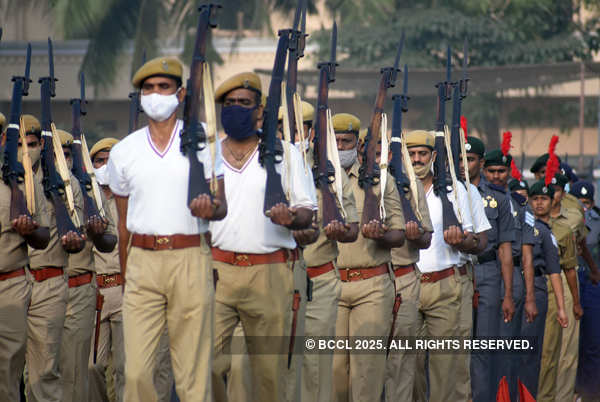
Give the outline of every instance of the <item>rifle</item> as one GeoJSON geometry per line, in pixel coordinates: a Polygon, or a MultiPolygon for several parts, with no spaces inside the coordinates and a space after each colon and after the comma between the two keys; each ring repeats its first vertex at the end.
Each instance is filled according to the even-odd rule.
{"type": "MultiPolygon", "coordinates": [[[[387,95],[388,88],[394,87],[399,69],[399,62],[403,47],[404,39],[404,34],[403,32],[393,67],[381,68],[381,79],[378,94],[376,98],[374,110],[365,140],[365,150],[362,157],[362,164],[359,169],[359,184],[365,193],[365,197],[361,224],[364,225],[374,220],[380,220],[379,201],[373,191],[373,186],[379,184],[380,180],[380,173],[379,168],[376,163],[376,150],[381,134],[381,123],[385,99],[387,95]]],[[[382,195],[386,189],[381,189],[382,195]]]]}
{"type": "Polygon", "coordinates": [[[333,167],[329,162],[327,155],[327,137],[328,133],[327,126],[328,96],[329,84],[335,81],[336,59],[337,26],[334,21],[331,40],[331,57],[329,62],[323,62],[318,64],[318,68],[320,72],[319,81],[317,107],[317,118],[315,122],[314,154],[315,164],[313,171],[315,183],[316,187],[321,191],[322,199],[322,212],[323,220],[322,225],[324,229],[331,222],[335,220],[340,222],[344,222],[337,205],[336,200],[330,189],[329,185],[333,183],[335,179],[335,172],[333,167]]]}
{"type": "Polygon", "coordinates": [[[443,229],[446,230],[451,226],[461,226],[457,218],[452,205],[446,194],[450,191],[447,189],[446,170],[447,157],[444,134],[445,126],[445,104],[449,97],[449,87],[451,84],[451,61],[450,48],[448,45],[447,52],[446,75],[446,80],[437,83],[436,87],[438,91],[437,104],[436,133],[434,148],[437,154],[434,164],[434,192],[441,199],[443,216],[443,229]]]}
{"type": "Polygon", "coordinates": [[[289,205],[282,186],[281,179],[281,175],[275,170],[275,163],[280,163],[282,160],[279,150],[276,150],[276,138],[278,126],[278,111],[281,101],[281,82],[282,84],[285,65],[285,58],[287,53],[291,29],[278,31],[279,37],[266,106],[264,111],[263,136],[259,145],[259,162],[265,168],[267,176],[263,212],[267,217],[272,207],[280,203],[289,205]]]}
{"type": "Polygon", "coordinates": [[[24,169],[22,164],[18,162],[18,148],[19,132],[22,104],[22,97],[27,96],[30,83],[31,45],[28,43],[25,70],[24,76],[12,76],[13,90],[11,101],[10,118],[6,133],[6,143],[4,151],[4,159],[2,169],[2,178],[6,185],[10,187],[11,192],[10,213],[10,219],[13,220],[22,215],[30,216],[29,212],[26,205],[24,194],[18,186],[18,183],[23,181],[24,173],[24,169]]]}
{"type": "Polygon", "coordinates": [[[52,129],[53,124],[51,114],[51,97],[55,97],[55,83],[57,80],[54,76],[53,49],[51,41],[48,37],[49,72],[49,76],[40,78],[38,82],[41,84],[42,122],[42,135],[44,138],[44,143],[42,151],[43,186],[46,197],[50,200],[53,205],[55,210],[57,230],[60,238],[71,231],[81,235],[70,218],[69,213],[61,195],[65,192],[65,184],[57,171],[55,164],[55,158],[53,146],[53,136],[52,129]]]}
{"type": "Polygon", "coordinates": [[[407,65],[405,63],[404,70],[403,91],[401,95],[395,95],[392,97],[393,103],[392,143],[390,147],[392,152],[392,159],[390,165],[390,171],[395,179],[396,185],[399,192],[405,219],[406,222],[415,221],[421,226],[421,222],[416,216],[409,199],[410,187],[410,181],[404,172],[402,156],[402,114],[408,111],[407,103],[409,99],[407,95],[408,71],[407,65]]]}
{"type": "Polygon", "coordinates": [[[306,36],[305,32],[306,16],[306,0],[299,0],[294,19],[293,28],[290,32],[290,37],[288,45],[289,55],[287,72],[286,95],[288,110],[289,123],[292,133],[290,138],[292,145],[295,141],[294,131],[296,126],[293,97],[296,92],[297,86],[297,80],[298,60],[304,55],[305,41],[306,36]],[[297,29],[300,18],[300,14],[302,19],[301,28],[300,30],[297,29]]]}
{"type": "Polygon", "coordinates": [[[451,133],[451,149],[453,157],[455,172],[459,172],[459,163],[461,151],[460,140],[460,120],[462,113],[462,102],[467,95],[467,89],[468,81],[467,72],[468,56],[467,41],[465,38],[463,50],[463,72],[462,79],[453,84],[453,107],[451,133]]]}
{"type": "MultiPolygon", "coordinates": [[[[139,113],[143,111],[140,104],[140,91],[135,90],[127,95],[130,99],[129,110],[129,129],[128,133],[132,133],[138,129],[139,117],[139,113]]],[[[146,53],[144,49],[142,61],[142,66],[146,61],[146,53]]]]}
{"type": "Polygon", "coordinates": [[[197,151],[204,149],[207,137],[199,118],[200,102],[203,91],[203,67],[206,61],[205,55],[207,42],[211,28],[218,26],[212,21],[211,14],[213,8],[221,8],[221,5],[209,4],[200,6],[200,13],[194,48],[194,52],[190,70],[190,77],[187,82],[184,109],[184,126],[181,132],[181,152],[188,157],[190,163],[188,187],[188,206],[197,196],[205,194],[212,198],[209,184],[206,179],[203,164],[198,160],[197,151]]]}
{"type": "Polygon", "coordinates": [[[95,201],[88,193],[92,188],[93,184],[91,178],[84,168],[82,142],[81,117],[87,113],[86,108],[87,101],[85,98],[85,85],[83,71],[80,76],[80,98],[74,98],[70,100],[72,107],[73,122],[72,129],[73,140],[72,151],[72,161],[73,159],[72,171],[73,175],[77,178],[81,187],[84,207],[84,221],[87,222],[92,216],[99,216],[99,211],[95,201]]]}

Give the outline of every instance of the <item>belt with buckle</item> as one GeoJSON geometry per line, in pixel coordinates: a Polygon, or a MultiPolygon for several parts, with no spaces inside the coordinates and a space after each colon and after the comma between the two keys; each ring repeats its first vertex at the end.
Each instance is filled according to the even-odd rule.
{"type": "Polygon", "coordinates": [[[349,282],[363,280],[367,279],[384,274],[388,273],[388,264],[387,263],[376,266],[364,268],[353,268],[339,269],[341,281],[345,282],[349,282]]]}
{"type": "Polygon", "coordinates": [[[311,279],[324,274],[328,272],[332,271],[336,268],[332,262],[327,263],[319,266],[307,267],[307,274],[310,279],[311,277],[311,279]]]}
{"type": "Polygon", "coordinates": [[[123,279],[121,273],[116,273],[114,274],[104,274],[96,276],[96,280],[98,288],[109,288],[123,285],[123,279]]]}
{"type": "Polygon", "coordinates": [[[78,287],[92,282],[93,274],[88,272],[89,273],[85,273],[73,276],[68,278],[68,287],[71,288],[78,287]]]}
{"type": "Polygon", "coordinates": [[[149,250],[161,250],[180,249],[192,247],[197,247],[201,246],[202,238],[200,234],[190,235],[177,234],[171,235],[158,235],[132,234],[131,246],[149,250]]]}
{"type": "Polygon", "coordinates": [[[395,277],[400,277],[415,271],[415,267],[414,263],[409,265],[393,265],[393,269],[395,277]]]}
{"type": "Polygon", "coordinates": [[[2,281],[21,276],[25,275],[25,270],[24,268],[20,268],[18,269],[3,273],[0,273],[0,281],[2,281]]]}
{"type": "Polygon", "coordinates": [[[289,261],[296,261],[299,257],[299,253],[297,249],[290,250],[286,249],[280,249],[271,253],[263,254],[240,253],[222,250],[216,247],[211,248],[213,260],[237,266],[248,266],[277,263],[283,263],[289,261]]]}
{"type": "Polygon", "coordinates": [[[424,273],[421,276],[421,282],[432,283],[434,283],[438,281],[451,276],[454,275],[455,270],[454,272],[455,265],[440,271],[424,273]]]}
{"type": "Polygon", "coordinates": [[[37,269],[29,269],[33,277],[37,282],[41,282],[51,278],[63,275],[63,267],[45,267],[37,269]]]}

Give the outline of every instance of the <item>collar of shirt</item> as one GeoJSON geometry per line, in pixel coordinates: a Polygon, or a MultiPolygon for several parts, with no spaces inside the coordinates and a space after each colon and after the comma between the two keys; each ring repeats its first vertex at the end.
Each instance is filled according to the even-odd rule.
{"type": "Polygon", "coordinates": [[[348,176],[352,176],[359,177],[359,171],[360,165],[357,159],[348,172],[348,176]]]}
{"type": "Polygon", "coordinates": [[[549,224],[542,220],[538,218],[536,218],[536,222],[538,222],[543,225],[549,229],[551,229],[549,224]]]}

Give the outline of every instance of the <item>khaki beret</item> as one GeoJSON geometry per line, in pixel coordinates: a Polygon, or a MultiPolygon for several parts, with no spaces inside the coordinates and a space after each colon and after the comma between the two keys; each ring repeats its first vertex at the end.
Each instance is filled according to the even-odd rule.
{"type": "Polygon", "coordinates": [[[433,132],[424,130],[415,130],[409,132],[405,135],[405,139],[407,148],[424,146],[429,148],[433,151],[435,144],[435,136],[433,132]]]}
{"type": "Polygon", "coordinates": [[[64,130],[60,129],[56,129],[56,132],[59,136],[60,141],[62,146],[71,146],[73,142],[73,136],[68,132],[64,130]]]}
{"type": "Polygon", "coordinates": [[[226,94],[235,89],[242,88],[249,89],[262,94],[262,88],[260,78],[256,73],[250,72],[245,72],[233,76],[221,83],[215,92],[215,101],[218,103],[222,103],[226,94]]]}
{"type": "Polygon", "coordinates": [[[173,76],[171,77],[182,79],[183,71],[183,67],[180,61],[173,57],[158,57],[147,62],[139,68],[133,76],[132,83],[135,88],[140,88],[144,80],[153,76],[160,75],[173,76]]]}
{"type": "Polygon", "coordinates": [[[359,134],[360,129],[361,125],[360,119],[354,115],[347,113],[340,113],[333,115],[332,120],[333,127],[335,132],[344,133],[352,133],[359,134]]]}
{"type": "Polygon", "coordinates": [[[0,132],[1,130],[6,124],[6,119],[4,115],[5,114],[0,113],[0,132]]]}
{"type": "Polygon", "coordinates": [[[41,125],[39,121],[35,116],[28,114],[27,114],[22,115],[22,116],[25,128],[25,133],[28,134],[36,134],[41,132],[41,125]]]}
{"type": "Polygon", "coordinates": [[[119,140],[115,138],[109,137],[100,140],[96,142],[90,151],[90,158],[93,159],[96,154],[101,151],[110,151],[110,150],[115,144],[119,142],[119,140]]]}
{"type": "MultiPolygon", "coordinates": [[[[301,101],[302,109],[302,118],[303,122],[312,122],[314,118],[314,107],[309,103],[305,101],[301,101]]],[[[284,107],[280,106],[278,114],[278,120],[282,120],[283,118],[283,108],[284,107]]]]}

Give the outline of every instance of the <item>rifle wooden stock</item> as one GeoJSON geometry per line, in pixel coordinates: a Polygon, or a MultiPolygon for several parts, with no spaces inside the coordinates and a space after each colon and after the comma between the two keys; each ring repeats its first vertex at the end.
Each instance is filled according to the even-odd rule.
{"type": "MultiPolygon", "coordinates": [[[[379,199],[374,195],[373,186],[379,184],[380,179],[379,174],[380,174],[376,161],[376,152],[378,144],[381,139],[381,122],[384,104],[387,93],[388,85],[392,71],[391,68],[382,69],[382,75],[374,110],[365,141],[365,150],[363,154],[363,161],[359,171],[359,183],[365,194],[361,225],[364,225],[373,220],[380,220],[379,205],[379,199]]],[[[386,189],[379,189],[383,192],[386,189]]]]}
{"type": "Polygon", "coordinates": [[[335,172],[328,163],[327,144],[327,120],[328,96],[329,70],[332,63],[320,63],[319,66],[320,71],[319,88],[317,106],[317,117],[315,127],[315,150],[314,148],[315,160],[314,177],[316,187],[320,190],[322,197],[322,227],[324,228],[330,223],[335,220],[340,222],[344,222],[336,202],[336,199],[330,189],[330,185],[335,177],[335,172]]]}
{"type": "Polygon", "coordinates": [[[197,30],[193,57],[190,70],[190,77],[187,82],[184,110],[184,127],[181,133],[181,152],[188,157],[190,165],[188,185],[188,206],[196,196],[205,194],[212,198],[210,187],[205,175],[204,166],[198,159],[197,152],[206,146],[206,135],[199,118],[199,114],[203,92],[203,64],[205,63],[206,45],[211,27],[217,26],[211,23],[211,10],[217,6],[211,4],[200,7],[200,15],[197,30]]]}
{"type": "Polygon", "coordinates": [[[267,217],[271,208],[280,203],[289,205],[285,195],[281,181],[281,175],[275,170],[276,157],[275,152],[275,145],[278,122],[278,112],[281,101],[281,84],[282,83],[289,38],[289,30],[283,30],[279,32],[279,38],[268,96],[264,114],[263,133],[263,137],[259,146],[259,158],[261,165],[265,168],[267,176],[263,211],[267,217]]]}

